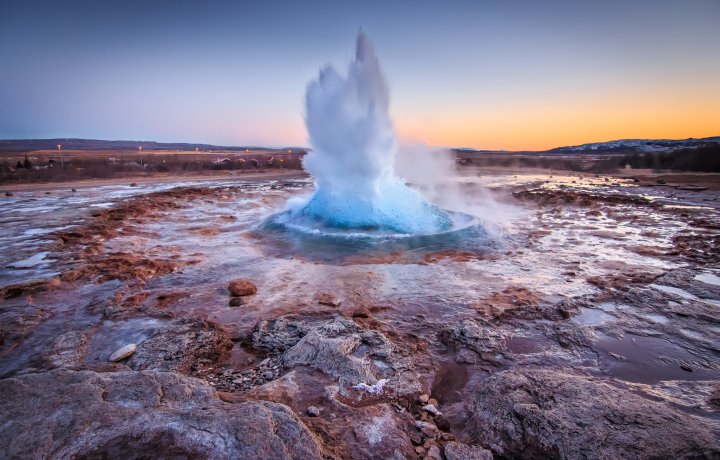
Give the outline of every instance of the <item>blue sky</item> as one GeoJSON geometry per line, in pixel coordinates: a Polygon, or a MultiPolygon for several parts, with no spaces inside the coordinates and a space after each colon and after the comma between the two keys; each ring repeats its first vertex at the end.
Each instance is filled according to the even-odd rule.
{"type": "Polygon", "coordinates": [[[400,136],[434,144],[491,148],[540,148],[625,137],[694,137],[720,135],[720,1],[545,2],[525,1],[264,2],[130,1],[3,1],[0,8],[0,138],[84,137],[89,138],[200,142],[237,145],[305,145],[303,120],[303,97],[307,83],[315,77],[320,66],[330,63],[342,71],[352,57],[355,35],[361,26],[374,42],[392,92],[391,111],[400,136]]]}

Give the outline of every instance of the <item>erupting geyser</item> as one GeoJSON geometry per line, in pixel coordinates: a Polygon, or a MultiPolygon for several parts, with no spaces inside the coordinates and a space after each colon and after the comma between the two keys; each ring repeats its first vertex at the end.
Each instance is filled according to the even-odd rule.
{"type": "Polygon", "coordinates": [[[382,75],[378,60],[367,37],[362,32],[358,34],[355,60],[351,64],[346,78],[331,67],[322,69],[317,80],[309,84],[306,96],[306,124],[312,149],[304,161],[305,168],[315,179],[316,191],[306,202],[291,204],[280,220],[294,227],[343,229],[357,229],[406,234],[428,234],[446,231],[455,225],[450,214],[422,199],[416,191],[406,186],[403,180],[395,174],[393,166],[397,145],[390,118],[388,90],[382,75]]]}

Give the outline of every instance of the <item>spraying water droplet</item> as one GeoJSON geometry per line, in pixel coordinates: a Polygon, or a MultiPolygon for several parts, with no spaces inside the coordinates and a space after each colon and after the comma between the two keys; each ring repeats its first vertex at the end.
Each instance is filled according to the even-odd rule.
{"type": "Polygon", "coordinates": [[[394,172],[394,158],[397,151],[397,144],[389,112],[389,94],[380,66],[369,39],[361,31],[357,39],[356,58],[350,65],[347,76],[343,76],[330,66],[321,70],[318,78],[308,85],[306,97],[306,124],[312,150],[304,160],[304,167],[315,179],[316,191],[306,202],[294,202],[287,207],[282,220],[289,225],[311,228],[350,229],[407,234],[430,234],[446,231],[456,226],[452,215],[425,200],[394,172]]]}

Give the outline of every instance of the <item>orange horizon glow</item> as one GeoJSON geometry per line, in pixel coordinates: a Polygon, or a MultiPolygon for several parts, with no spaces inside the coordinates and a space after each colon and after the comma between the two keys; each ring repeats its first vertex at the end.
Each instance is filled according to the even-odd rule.
{"type": "Polygon", "coordinates": [[[681,139],[720,136],[720,92],[707,92],[714,86],[706,84],[680,92],[663,90],[659,88],[650,89],[643,94],[618,94],[600,93],[556,101],[555,106],[548,106],[548,99],[526,100],[471,109],[442,112],[425,118],[404,114],[396,114],[396,131],[401,138],[419,139],[432,145],[483,149],[540,151],[558,147],[623,139],[681,139]]]}
{"type": "Polygon", "coordinates": [[[720,137],[720,128],[707,126],[703,128],[678,126],[668,129],[650,126],[641,128],[636,127],[625,129],[619,128],[610,130],[583,126],[570,133],[553,133],[539,132],[542,120],[532,130],[522,126],[485,124],[483,129],[474,126],[471,121],[450,126],[445,123],[419,128],[406,123],[397,126],[398,134],[402,139],[419,140],[430,145],[442,147],[470,148],[480,150],[535,151],[543,151],[559,147],[579,145],[625,139],[665,139],[678,140],[694,138],[720,137]]]}

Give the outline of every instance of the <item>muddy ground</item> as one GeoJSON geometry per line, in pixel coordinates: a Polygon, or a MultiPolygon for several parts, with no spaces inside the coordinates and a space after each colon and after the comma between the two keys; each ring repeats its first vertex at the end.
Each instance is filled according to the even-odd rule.
{"type": "Polygon", "coordinates": [[[311,193],[311,180],[293,176],[225,182],[114,184],[79,189],[19,190],[2,199],[3,250],[0,259],[0,450],[5,458],[428,458],[432,459],[555,458],[719,458],[720,449],[720,192],[623,178],[534,174],[484,174],[466,169],[455,180],[487,229],[487,238],[415,241],[409,246],[359,247],[281,233],[258,225],[291,197],[311,193]]]}

